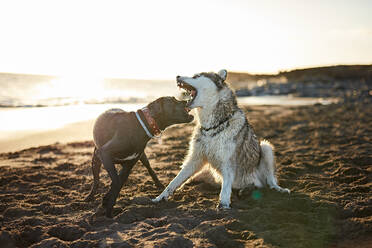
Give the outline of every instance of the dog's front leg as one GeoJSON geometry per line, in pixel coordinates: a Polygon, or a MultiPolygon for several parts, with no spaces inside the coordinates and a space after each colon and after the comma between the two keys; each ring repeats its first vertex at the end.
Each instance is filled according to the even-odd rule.
{"type": "Polygon", "coordinates": [[[148,160],[146,155],[145,152],[143,152],[140,158],[140,160],[142,163],[147,169],[151,177],[155,183],[156,186],[160,189],[164,189],[164,187],[159,180],[156,174],[151,167],[148,160]]]}
{"type": "Polygon", "coordinates": [[[181,170],[178,174],[169,184],[165,189],[159,196],[152,200],[154,202],[158,202],[162,200],[167,200],[169,196],[171,196],[176,189],[180,186],[191,176],[199,170],[200,170],[203,164],[203,161],[202,156],[196,153],[193,153],[185,162],[181,170]]]}
{"type": "Polygon", "coordinates": [[[229,165],[226,165],[222,166],[223,170],[221,172],[223,181],[222,184],[219,199],[219,203],[217,207],[218,208],[228,209],[230,208],[231,196],[232,188],[232,184],[234,180],[235,174],[234,176],[234,172],[232,169],[229,165]]]}

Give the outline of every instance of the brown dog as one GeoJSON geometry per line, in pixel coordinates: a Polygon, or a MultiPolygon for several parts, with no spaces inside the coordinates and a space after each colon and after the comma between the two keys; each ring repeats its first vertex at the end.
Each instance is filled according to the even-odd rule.
{"type": "Polygon", "coordinates": [[[102,163],[107,171],[112,181],[110,189],[103,198],[102,205],[105,208],[107,217],[112,217],[112,210],[121,189],[128,177],[131,170],[138,160],[144,164],[157,186],[163,188],[155,173],[150,166],[144,150],[148,141],[153,137],[160,134],[162,130],[171,125],[175,124],[191,122],[194,116],[188,114],[189,110],[186,106],[186,102],[177,100],[173,97],[161,97],[148,105],[144,108],[135,112],[127,112],[120,109],[110,109],[99,116],[95,123],[93,132],[95,148],[92,160],[92,169],[94,180],[90,194],[86,198],[87,201],[92,200],[97,191],[99,180],[100,167],[102,163]],[[118,175],[114,164],[119,164],[123,167],[118,175]]]}

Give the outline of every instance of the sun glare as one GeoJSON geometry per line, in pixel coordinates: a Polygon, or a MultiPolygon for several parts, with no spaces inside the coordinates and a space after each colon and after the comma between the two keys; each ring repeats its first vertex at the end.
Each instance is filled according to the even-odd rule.
{"type": "Polygon", "coordinates": [[[103,89],[104,91],[103,79],[95,77],[84,76],[78,75],[71,75],[59,77],[53,80],[43,89],[41,93],[41,97],[46,98],[75,98],[83,101],[91,99],[99,99],[102,94],[103,89]]]}

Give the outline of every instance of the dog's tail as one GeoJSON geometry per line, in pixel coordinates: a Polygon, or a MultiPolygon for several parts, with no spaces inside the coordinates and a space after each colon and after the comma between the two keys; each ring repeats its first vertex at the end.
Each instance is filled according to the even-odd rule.
{"type": "Polygon", "coordinates": [[[274,147],[270,142],[266,140],[262,140],[260,143],[261,151],[261,161],[266,163],[265,164],[269,167],[271,168],[268,168],[272,170],[275,172],[276,169],[275,162],[274,147]]]}
{"type": "Polygon", "coordinates": [[[262,140],[260,143],[261,151],[261,157],[258,170],[261,178],[266,183],[270,185],[273,183],[276,183],[276,179],[275,175],[276,171],[275,158],[274,151],[274,147],[270,142],[266,140],[262,140]]]}

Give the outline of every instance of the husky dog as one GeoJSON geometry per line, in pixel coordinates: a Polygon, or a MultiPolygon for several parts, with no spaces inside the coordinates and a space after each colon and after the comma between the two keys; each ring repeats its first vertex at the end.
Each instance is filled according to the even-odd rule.
{"type": "Polygon", "coordinates": [[[217,73],[203,73],[197,74],[192,77],[185,77],[177,76],[177,83],[179,87],[185,90],[190,94],[191,98],[187,104],[189,108],[196,108],[197,118],[198,125],[194,128],[193,136],[190,142],[190,148],[187,156],[180,171],[161,194],[152,201],[158,202],[171,196],[175,190],[189,178],[199,171],[208,164],[214,175],[219,176],[222,181],[222,185],[219,198],[218,208],[230,208],[230,201],[232,189],[242,189],[254,186],[260,188],[266,185],[280,192],[285,192],[290,193],[289,189],[282,188],[277,184],[277,180],[275,174],[276,169],[274,157],[273,146],[267,141],[259,141],[246,117],[244,113],[237,105],[236,96],[226,83],[227,71],[223,69],[217,73]]]}

